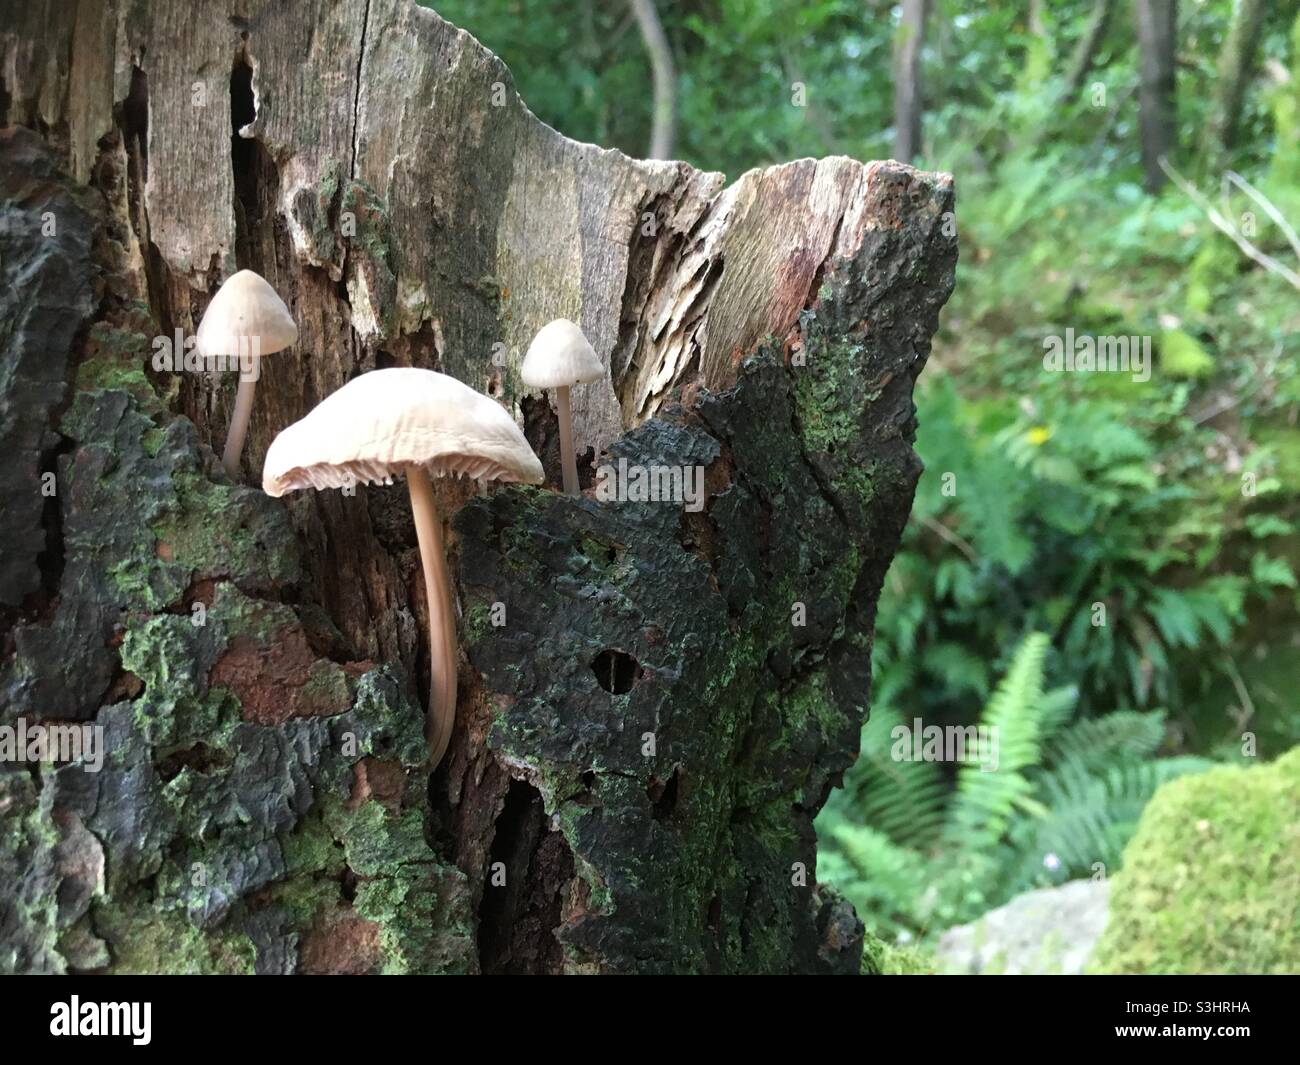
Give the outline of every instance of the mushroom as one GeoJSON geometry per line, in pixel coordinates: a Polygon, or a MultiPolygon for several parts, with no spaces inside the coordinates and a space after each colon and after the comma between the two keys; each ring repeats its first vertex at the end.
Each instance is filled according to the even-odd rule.
{"type": "Polygon", "coordinates": [[[511,416],[495,401],[447,375],[421,368],[387,368],[363,373],[326,398],[307,415],[281,432],[268,448],[263,473],[263,490],[274,498],[302,488],[343,488],[359,482],[391,484],[394,476],[405,472],[417,535],[429,609],[430,692],[427,732],[432,768],[436,768],[448,746],[455,717],[457,690],[457,652],[451,583],[446,568],[440,518],[435,507],[430,476],[461,475],[474,479],[540,484],[544,480],[543,468],[511,416]]]}
{"type": "Polygon", "coordinates": [[[526,386],[554,390],[559,426],[564,493],[570,495],[578,495],[578,483],[570,401],[570,388],[577,384],[594,381],[604,376],[605,370],[592,346],[577,325],[566,319],[558,319],[549,323],[538,332],[528,349],[520,370],[521,378],[526,386]]]}
{"type": "Polygon", "coordinates": [[[253,270],[240,270],[222,284],[205,311],[196,335],[199,352],[204,356],[251,357],[248,372],[242,370],[222,460],[223,464],[232,481],[237,479],[240,459],[247,432],[259,369],[259,357],[286,349],[297,341],[297,328],[285,304],[267,281],[253,270]]]}

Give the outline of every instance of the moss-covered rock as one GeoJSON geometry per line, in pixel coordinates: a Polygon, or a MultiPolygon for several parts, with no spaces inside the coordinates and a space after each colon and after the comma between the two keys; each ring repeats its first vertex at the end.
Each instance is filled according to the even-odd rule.
{"type": "Polygon", "coordinates": [[[868,932],[864,936],[861,975],[934,975],[937,971],[935,958],[922,947],[905,945],[893,945],[868,932]]]}
{"type": "Polygon", "coordinates": [[[1227,766],[1164,784],[1146,807],[1137,831],[1125,851],[1123,870],[1113,879],[1109,922],[1089,968],[1092,972],[1117,974],[1300,973],[1300,751],[1299,747],[1270,765],[1247,768],[1227,766]]]}

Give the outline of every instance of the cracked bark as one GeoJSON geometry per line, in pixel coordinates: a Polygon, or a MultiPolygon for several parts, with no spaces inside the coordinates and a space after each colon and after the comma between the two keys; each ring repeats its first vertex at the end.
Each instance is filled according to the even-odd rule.
{"type": "Polygon", "coordinates": [[[955,269],[951,180],[896,164],[806,159],[725,180],[676,162],[640,161],[563,138],[527,112],[504,65],[468,35],[403,0],[252,2],[233,8],[35,0],[0,37],[7,120],[25,127],[2,134],[6,259],[52,287],[4,286],[0,324],[26,323],[6,341],[3,440],[25,457],[7,476],[1,721],[94,720],[111,741],[104,771],[0,772],[0,870],[20,889],[0,906],[0,967],[21,970],[695,972],[857,971],[861,932],[849,907],[816,884],[812,818],[854,753],[868,701],[874,605],[918,478],[911,393],[955,269]],[[274,501],[225,480],[217,464],[235,381],[149,369],[151,338],[194,329],[219,281],[243,265],[259,270],[285,298],[300,325],[299,345],[266,359],[245,453],[244,480],[253,485],[272,436],[358,372],[398,364],[447,371],[515,410],[557,485],[554,413],[520,386],[517,367],[535,330],[555,316],[577,320],[611,368],[608,379],[573,392],[584,488],[597,461],[705,468],[704,509],[510,488],[479,497],[462,484],[436,486],[461,613],[461,711],[447,760],[430,782],[420,777],[427,618],[413,531],[400,490],[375,488],[274,501]],[[46,203],[62,218],[60,243],[37,242],[29,227],[46,203]],[[41,466],[58,469],[58,505],[36,504],[41,466]]]}

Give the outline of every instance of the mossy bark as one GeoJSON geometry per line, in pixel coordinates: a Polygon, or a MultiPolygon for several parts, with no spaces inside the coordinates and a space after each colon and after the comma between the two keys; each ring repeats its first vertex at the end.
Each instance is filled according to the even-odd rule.
{"type": "Polygon", "coordinates": [[[103,729],[104,764],[0,765],[0,946],[0,969],[25,971],[492,972],[858,972],[862,930],[849,906],[817,885],[813,816],[854,756],[868,703],[874,605],[919,477],[911,392],[955,272],[951,181],[895,164],[805,160],[724,180],[677,163],[640,162],[563,139],[526,111],[500,62],[466,34],[399,0],[242,4],[239,18],[169,0],[113,7],[43,0],[1,38],[9,128],[0,134],[4,264],[23,273],[0,299],[6,373],[0,380],[3,444],[24,458],[6,482],[0,722],[88,722],[103,729]],[[383,486],[272,501],[253,486],[270,438],[357,372],[391,364],[439,368],[497,397],[516,413],[551,475],[548,489],[436,487],[460,613],[460,716],[446,761],[430,779],[422,770],[427,609],[404,492],[383,486]],[[300,344],[265,361],[240,485],[217,463],[234,377],[156,368],[157,339],[192,333],[215,286],[236,267],[259,269],[286,298],[300,326],[300,344]],[[560,495],[555,416],[516,376],[527,339],[556,316],[578,320],[609,363],[609,379],[574,391],[584,496],[560,495]],[[593,465],[702,469],[703,506],[599,498],[593,465]],[[39,239],[47,209],[63,237],[39,239]]]}

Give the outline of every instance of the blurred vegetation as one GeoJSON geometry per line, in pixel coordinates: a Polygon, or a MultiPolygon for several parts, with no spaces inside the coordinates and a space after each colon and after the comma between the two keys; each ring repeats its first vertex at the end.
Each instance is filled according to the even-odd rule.
{"type": "MultiPolygon", "coordinates": [[[[1089,21],[1093,0],[1004,4],[935,0],[923,50],[924,150],[918,165],[956,174],[961,248],[958,282],[918,389],[919,451],[926,464],[911,520],[880,600],[872,710],[859,761],[820,819],[820,876],[843,889],[878,933],[906,938],[973,917],[1026,888],[1116,867],[1146,801],[1160,781],[1222,761],[1249,761],[1248,732],[1266,761],[1300,741],[1300,633],[1296,625],[1300,560],[1300,292],[1244,256],[1176,186],[1144,192],[1137,119],[1138,50],[1130,3],[1115,3],[1091,70],[1071,92],[1066,73],[1089,21]],[[918,717],[935,724],[1002,723],[1001,771],[892,761],[890,729],[918,717]],[[1152,375],[1044,373],[1044,337],[1074,334],[1151,337],[1152,375]]],[[[659,0],[678,75],[678,158],[729,174],[805,156],[888,157],[892,142],[891,56],[899,14],[892,4],[870,0],[659,0]],[[807,107],[792,105],[793,83],[806,85],[807,107]]],[[[504,57],[530,107],[567,135],[641,155],[650,136],[650,65],[627,6],[584,0],[449,0],[432,5],[504,57]]],[[[1231,152],[1203,149],[1221,52],[1235,7],[1231,0],[1179,4],[1176,166],[1216,203],[1225,164],[1261,190],[1294,225],[1300,225],[1300,18],[1295,0],[1268,5],[1231,152]]],[[[1220,206],[1268,254],[1300,270],[1282,228],[1236,189],[1220,206]]]]}

